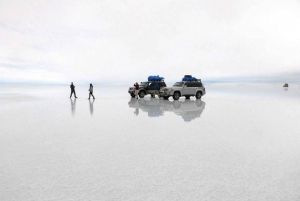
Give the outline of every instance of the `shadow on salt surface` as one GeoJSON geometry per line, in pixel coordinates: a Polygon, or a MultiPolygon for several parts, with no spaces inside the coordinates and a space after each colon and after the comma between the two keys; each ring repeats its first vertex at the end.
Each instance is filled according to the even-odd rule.
{"type": "Polygon", "coordinates": [[[139,110],[143,111],[148,113],[148,117],[157,117],[164,116],[164,112],[172,112],[179,116],[181,116],[185,122],[189,122],[195,119],[200,117],[205,108],[205,102],[200,100],[191,100],[185,99],[187,100],[173,101],[165,100],[153,98],[148,99],[144,98],[145,99],[139,99],[131,98],[128,103],[128,104],[130,108],[135,108],[134,114],[138,116],[139,114],[139,110]]]}

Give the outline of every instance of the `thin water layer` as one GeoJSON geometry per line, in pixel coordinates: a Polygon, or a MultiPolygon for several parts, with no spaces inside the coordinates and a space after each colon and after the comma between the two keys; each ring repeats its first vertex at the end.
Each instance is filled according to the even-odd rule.
{"type": "Polygon", "coordinates": [[[127,92],[127,86],[114,86],[106,87],[94,85],[95,100],[88,100],[88,86],[76,86],[77,99],[69,98],[70,90],[68,86],[24,87],[0,87],[0,192],[2,200],[185,200],[300,200],[300,176],[300,128],[299,124],[300,110],[299,98],[300,90],[299,86],[290,86],[287,91],[280,86],[267,85],[259,86],[228,86],[206,85],[207,94],[201,100],[181,98],[179,101],[155,99],[148,96],[143,99],[132,99],[127,92]]]}

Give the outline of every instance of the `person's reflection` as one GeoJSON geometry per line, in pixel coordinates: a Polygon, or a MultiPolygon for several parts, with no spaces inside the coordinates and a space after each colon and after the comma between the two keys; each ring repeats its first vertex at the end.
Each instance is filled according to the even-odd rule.
{"type": "Polygon", "coordinates": [[[134,113],[137,117],[139,114],[139,104],[138,100],[135,100],[134,107],[135,107],[135,111],[134,113]]]}
{"type": "Polygon", "coordinates": [[[96,99],[91,100],[93,101],[89,100],[90,113],[92,116],[94,111],[93,108],[93,104],[95,100],[96,99]]]}
{"type": "Polygon", "coordinates": [[[76,97],[74,100],[70,98],[71,104],[71,108],[72,116],[74,116],[76,107],[76,97]]]}
{"type": "Polygon", "coordinates": [[[137,117],[139,114],[139,108],[136,108],[134,113],[137,117]]]}

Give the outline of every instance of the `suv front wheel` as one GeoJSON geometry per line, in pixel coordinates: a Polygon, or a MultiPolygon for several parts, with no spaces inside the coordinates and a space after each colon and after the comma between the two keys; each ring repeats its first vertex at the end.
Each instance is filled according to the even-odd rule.
{"type": "Polygon", "coordinates": [[[180,97],[180,93],[178,92],[174,92],[173,97],[174,100],[178,100],[180,97]]]}
{"type": "Polygon", "coordinates": [[[202,94],[201,93],[199,90],[196,94],[196,99],[201,99],[202,94]]]}
{"type": "Polygon", "coordinates": [[[144,91],[140,91],[139,93],[139,97],[142,98],[144,98],[145,94],[145,92],[144,91]]]}

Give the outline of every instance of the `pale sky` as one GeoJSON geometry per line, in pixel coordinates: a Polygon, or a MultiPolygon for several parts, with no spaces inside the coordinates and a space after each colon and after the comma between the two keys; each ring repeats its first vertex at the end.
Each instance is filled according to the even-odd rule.
{"type": "Polygon", "coordinates": [[[136,1],[128,0],[76,1],[0,0],[0,82],[18,82],[22,81],[62,83],[67,82],[98,82],[110,80],[117,82],[128,82],[143,81],[150,75],[159,75],[171,80],[180,79],[186,74],[191,74],[198,78],[208,78],[232,76],[256,76],[286,73],[298,73],[300,68],[300,0],[205,0],[176,1],[166,0],[136,1]]]}

